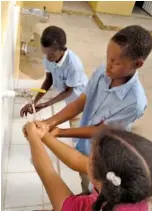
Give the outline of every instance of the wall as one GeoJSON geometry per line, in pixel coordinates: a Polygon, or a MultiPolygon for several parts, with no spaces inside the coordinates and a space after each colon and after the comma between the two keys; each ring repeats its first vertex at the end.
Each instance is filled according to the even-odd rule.
{"type": "Polygon", "coordinates": [[[111,14],[124,15],[131,15],[135,2],[136,1],[106,1],[108,2],[102,1],[97,1],[93,2],[89,2],[90,6],[92,7],[94,11],[99,12],[111,14]]]}
{"type": "MultiPolygon", "coordinates": [[[[17,38],[19,38],[19,34],[17,36],[19,23],[18,23],[20,15],[20,8],[16,6],[15,5],[15,1],[11,1],[9,2],[1,2],[2,6],[1,21],[2,28],[1,35],[2,39],[1,40],[1,52],[2,50],[1,67],[2,71],[1,72],[1,90],[2,92],[6,90],[13,90],[14,88],[14,75],[15,69],[13,68],[18,68],[19,63],[17,59],[16,61],[16,57],[17,49],[16,51],[17,38]]],[[[14,99],[6,99],[8,98],[3,99],[1,94],[1,119],[2,123],[1,132],[1,173],[2,181],[1,185],[2,195],[2,209],[0,210],[3,210],[4,197],[5,179],[5,173],[7,166],[8,155],[9,151],[11,134],[12,120],[12,116],[14,101],[14,99]]]]}
{"type": "Polygon", "coordinates": [[[60,13],[62,11],[63,1],[24,1],[23,3],[23,7],[34,8],[44,9],[43,8],[45,5],[46,7],[48,12],[55,13],[60,13]]]}

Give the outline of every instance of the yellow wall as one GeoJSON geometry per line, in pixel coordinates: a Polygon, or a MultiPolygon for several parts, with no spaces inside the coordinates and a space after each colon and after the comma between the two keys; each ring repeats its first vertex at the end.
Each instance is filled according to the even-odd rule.
{"type": "Polygon", "coordinates": [[[20,55],[21,43],[20,36],[21,32],[20,19],[20,8],[18,5],[18,10],[16,12],[18,13],[16,14],[18,17],[16,24],[17,23],[16,31],[17,29],[16,35],[15,46],[16,44],[14,51],[14,76],[15,78],[19,78],[19,73],[20,69],[19,71],[20,59],[20,55]]]}
{"type": "Polygon", "coordinates": [[[99,12],[101,12],[110,14],[125,15],[131,15],[135,2],[136,1],[106,1],[108,2],[102,1],[97,1],[93,2],[90,2],[90,4],[94,11],[99,12]]]}
{"type": "Polygon", "coordinates": [[[24,7],[35,8],[43,9],[44,5],[45,6],[48,12],[55,13],[60,13],[62,11],[63,1],[24,1],[23,4],[24,7]]]}
{"type": "Polygon", "coordinates": [[[1,4],[1,43],[3,46],[3,42],[5,34],[6,29],[8,22],[8,18],[9,16],[8,15],[11,3],[12,2],[6,1],[2,1],[1,4]]]}
{"type": "Polygon", "coordinates": [[[98,3],[97,1],[90,1],[88,2],[91,7],[94,11],[96,11],[98,3]]]}
{"type": "MultiPolygon", "coordinates": [[[[17,78],[19,71],[20,52],[20,9],[19,7],[17,11],[16,9],[17,14],[16,14],[18,18],[16,23],[16,25],[17,23],[16,28],[14,32],[16,34],[15,41],[16,47],[15,45],[14,52],[14,73],[17,78]]],[[[9,15],[11,3],[11,1],[2,1],[1,4],[1,46],[3,49],[4,45],[4,41],[7,31],[6,33],[7,26],[9,23],[8,18],[9,20],[9,15]]],[[[16,5],[19,5],[19,1],[18,4],[16,5]]]]}

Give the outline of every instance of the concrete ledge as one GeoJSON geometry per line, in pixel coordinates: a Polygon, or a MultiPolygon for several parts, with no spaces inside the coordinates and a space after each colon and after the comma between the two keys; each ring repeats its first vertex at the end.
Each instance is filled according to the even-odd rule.
{"type": "Polygon", "coordinates": [[[94,19],[99,27],[100,28],[103,30],[112,30],[117,31],[127,26],[132,24],[137,25],[143,26],[145,28],[151,33],[152,33],[152,18],[142,18],[123,16],[124,17],[117,15],[112,15],[97,13],[96,12],[93,16],[94,19]]]}

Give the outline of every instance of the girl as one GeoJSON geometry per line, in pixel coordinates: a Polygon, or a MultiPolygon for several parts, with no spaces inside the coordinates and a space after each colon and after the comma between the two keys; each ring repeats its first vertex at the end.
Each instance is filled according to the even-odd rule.
{"type": "Polygon", "coordinates": [[[29,141],[34,165],[44,185],[51,202],[55,211],[100,211],[102,208],[102,211],[148,211],[148,199],[152,194],[152,158],[151,160],[152,143],[148,140],[142,137],[132,133],[107,128],[101,131],[94,139],[90,156],[88,157],[82,154],[76,150],[59,141],[49,133],[48,133],[46,128],[42,124],[38,129],[34,123],[29,123],[25,126],[24,133],[29,141]],[[94,187],[94,191],[89,195],[74,195],[55,171],[51,161],[44,147],[43,143],[50,148],[52,152],[56,154],[56,156],[72,169],[89,175],[90,180],[94,187]]]}

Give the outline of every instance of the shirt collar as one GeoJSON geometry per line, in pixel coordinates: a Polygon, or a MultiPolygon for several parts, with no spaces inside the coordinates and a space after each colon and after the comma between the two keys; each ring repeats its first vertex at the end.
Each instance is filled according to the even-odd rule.
{"type": "Polygon", "coordinates": [[[106,84],[107,82],[107,89],[106,87],[105,91],[114,92],[116,93],[117,97],[121,100],[123,100],[126,95],[134,85],[135,83],[138,79],[138,72],[136,72],[128,82],[124,84],[117,87],[116,87],[109,89],[109,86],[111,82],[111,79],[110,78],[106,76],[106,72],[104,73],[106,84]]]}
{"type": "Polygon", "coordinates": [[[59,67],[61,67],[62,66],[66,58],[68,53],[68,48],[64,53],[63,57],[61,59],[58,63],[55,64],[59,67]]]}

